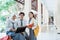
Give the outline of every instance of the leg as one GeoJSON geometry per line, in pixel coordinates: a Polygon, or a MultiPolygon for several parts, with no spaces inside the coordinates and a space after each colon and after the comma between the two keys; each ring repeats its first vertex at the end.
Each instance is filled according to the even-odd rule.
{"type": "Polygon", "coordinates": [[[16,33],[15,38],[14,36],[13,40],[25,40],[25,38],[22,34],[18,33],[16,33]]]}
{"type": "Polygon", "coordinates": [[[26,40],[29,40],[29,37],[27,33],[25,32],[22,34],[25,36],[26,40]]]}
{"type": "Polygon", "coordinates": [[[6,31],[8,32],[6,34],[9,36],[11,36],[12,40],[15,35],[15,32],[6,31]]]}
{"type": "Polygon", "coordinates": [[[34,32],[31,28],[30,30],[30,39],[28,40],[36,40],[36,37],[34,36],[34,32]]]}
{"type": "Polygon", "coordinates": [[[30,39],[28,40],[34,40],[33,31],[34,30],[30,29],[30,37],[29,35],[30,39]]]}
{"type": "Polygon", "coordinates": [[[34,40],[38,40],[37,39],[34,35],[34,40]]]}

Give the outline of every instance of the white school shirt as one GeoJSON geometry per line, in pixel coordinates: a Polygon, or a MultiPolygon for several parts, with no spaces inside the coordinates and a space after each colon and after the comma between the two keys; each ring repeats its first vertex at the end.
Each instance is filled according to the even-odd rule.
{"type": "Polygon", "coordinates": [[[7,25],[6,30],[7,31],[9,31],[11,27],[12,29],[13,27],[12,21],[14,24],[14,28],[17,29],[17,21],[15,19],[15,21],[11,19],[8,19],[6,23],[6,27],[7,25]]]}
{"type": "MultiPolygon", "coordinates": [[[[38,23],[36,19],[32,18],[30,22],[30,24],[28,20],[28,25],[34,23],[34,27],[33,25],[32,30],[34,30],[36,28],[38,23]]],[[[29,28],[26,28],[26,31],[29,36],[30,34],[29,28]]]]}
{"type": "MultiPolygon", "coordinates": [[[[23,23],[22,27],[26,26],[27,24],[27,22],[24,18],[22,22],[23,23]]],[[[19,19],[18,18],[17,23],[18,25],[16,26],[21,27],[21,20],[19,19]]]]}
{"type": "Polygon", "coordinates": [[[38,23],[36,19],[32,18],[29,24],[30,24],[34,23],[34,27],[33,25],[32,30],[34,30],[36,28],[38,23]]]}

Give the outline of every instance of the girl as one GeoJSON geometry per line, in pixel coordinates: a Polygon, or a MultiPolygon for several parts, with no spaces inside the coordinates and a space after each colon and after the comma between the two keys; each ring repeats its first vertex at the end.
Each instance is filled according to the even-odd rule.
{"type": "Polygon", "coordinates": [[[37,25],[37,21],[34,19],[34,15],[33,12],[29,12],[29,24],[33,24],[33,27],[31,28],[29,28],[30,35],[29,36],[30,40],[36,40],[36,38],[34,34],[34,29],[35,29],[37,25]]]}

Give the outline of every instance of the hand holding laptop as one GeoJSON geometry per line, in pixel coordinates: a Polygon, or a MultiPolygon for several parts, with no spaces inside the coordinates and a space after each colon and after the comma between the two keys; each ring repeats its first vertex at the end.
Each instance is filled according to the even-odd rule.
{"type": "Polygon", "coordinates": [[[25,32],[26,26],[24,27],[19,27],[17,28],[16,33],[18,33],[25,32]]]}

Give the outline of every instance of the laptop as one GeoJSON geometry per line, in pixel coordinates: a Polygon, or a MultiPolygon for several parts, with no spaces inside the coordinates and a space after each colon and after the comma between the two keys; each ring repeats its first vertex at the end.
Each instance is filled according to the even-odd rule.
{"type": "Polygon", "coordinates": [[[18,27],[15,33],[18,33],[25,32],[26,27],[18,27]]]}

